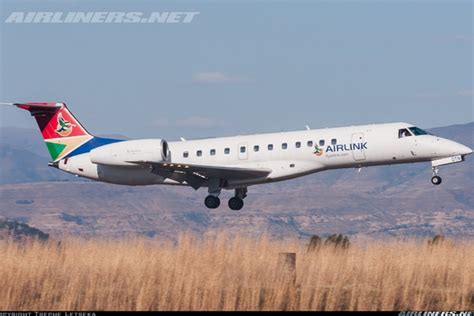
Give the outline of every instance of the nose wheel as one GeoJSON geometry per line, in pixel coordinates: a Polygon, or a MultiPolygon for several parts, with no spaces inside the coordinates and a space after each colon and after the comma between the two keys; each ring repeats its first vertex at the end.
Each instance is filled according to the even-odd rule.
{"type": "Polygon", "coordinates": [[[432,168],[433,172],[433,175],[431,179],[432,184],[436,185],[440,185],[442,181],[442,179],[439,175],[438,177],[439,168],[435,167],[432,168]]]}
{"type": "Polygon", "coordinates": [[[432,184],[437,185],[441,184],[442,180],[441,177],[440,177],[436,175],[437,176],[433,176],[431,179],[432,184]]]}

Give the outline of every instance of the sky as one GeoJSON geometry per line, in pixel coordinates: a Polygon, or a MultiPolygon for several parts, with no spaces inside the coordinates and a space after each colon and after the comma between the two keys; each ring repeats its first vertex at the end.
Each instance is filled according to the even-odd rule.
{"type": "MultiPolygon", "coordinates": [[[[404,121],[426,128],[473,122],[473,39],[473,1],[168,1],[40,1],[0,0],[0,102],[48,101],[64,102],[87,129],[96,135],[119,134],[134,138],[162,138],[170,140],[282,131],[301,130],[307,125],[313,128],[404,121]],[[145,15],[152,12],[199,12],[190,23],[41,24],[4,23],[13,12],[34,12],[39,11],[70,12],[141,12],[145,15]]],[[[28,113],[14,108],[0,107],[0,127],[13,126],[37,128],[28,113]]]]}

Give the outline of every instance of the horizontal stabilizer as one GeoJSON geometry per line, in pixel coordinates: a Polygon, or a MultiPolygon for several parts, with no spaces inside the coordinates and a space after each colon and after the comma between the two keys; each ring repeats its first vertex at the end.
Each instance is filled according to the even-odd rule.
{"type": "Polygon", "coordinates": [[[44,102],[37,102],[17,103],[8,103],[0,102],[0,105],[10,106],[14,106],[26,109],[33,108],[45,108],[43,109],[52,108],[60,108],[64,106],[64,103],[44,102]]]}

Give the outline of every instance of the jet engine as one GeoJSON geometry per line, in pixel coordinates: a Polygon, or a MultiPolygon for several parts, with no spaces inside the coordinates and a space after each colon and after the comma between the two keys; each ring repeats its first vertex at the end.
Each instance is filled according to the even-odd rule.
{"type": "Polygon", "coordinates": [[[132,166],[137,165],[132,162],[161,162],[169,160],[169,150],[167,142],[161,139],[141,139],[139,140],[135,140],[123,141],[102,146],[91,150],[90,155],[91,162],[97,164],[116,166],[132,166]]]}

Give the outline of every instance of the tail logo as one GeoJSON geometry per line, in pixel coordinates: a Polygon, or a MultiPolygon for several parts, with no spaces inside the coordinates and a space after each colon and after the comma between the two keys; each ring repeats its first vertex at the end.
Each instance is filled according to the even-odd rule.
{"type": "Polygon", "coordinates": [[[57,117],[57,126],[55,132],[61,136],[64,137],[68,136],[72,133],[73,129],[76,125],[75,124],[71,124],[70,122],[63,118],[62,113],[59,113],[57,117]]]}

